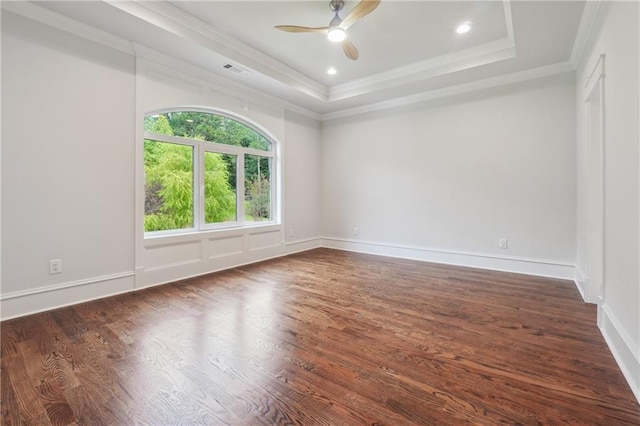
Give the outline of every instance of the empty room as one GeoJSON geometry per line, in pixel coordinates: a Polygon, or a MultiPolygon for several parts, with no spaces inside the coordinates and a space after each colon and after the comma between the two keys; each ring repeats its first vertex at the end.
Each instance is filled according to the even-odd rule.
{"type": "Polygon", "coordinates": [[[550,424],[640,425],[640,3],[636,1],[416,0],[200,1],[95,0],[91,1],[1,1],[0,287],[1,424],[56,425],[362,425],[550,424]]]}

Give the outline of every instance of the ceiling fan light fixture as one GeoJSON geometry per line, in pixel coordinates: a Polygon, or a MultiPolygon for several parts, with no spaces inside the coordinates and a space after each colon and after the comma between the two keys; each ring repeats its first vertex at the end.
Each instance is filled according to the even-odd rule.
{"type": "Polygon", "coordinates": [[[327,34],[329,40],[333,42],[341,42],[345,40],[346,38],[346,31],[340,27],[330,28],[327,34]]]}
{"type": "Polygon", "coordinates": [[[382,0],[360,0],[347,15],[344,20],[340,18],[339,11],[343,8],[345,0],[330,0],[330,9],[334,12],[334,16],[327,27],[313,27],[289,25],[278,25],[274,27],[278,30],[295,33],[318,33],[327,34],[328,38],[331,42],[340,43],[343,51],[347,58],[354,61],[358,59],[359,55],[358,49],[354,45],[347,37],[346,31],[354,24],[377,8],[382,0]]]}

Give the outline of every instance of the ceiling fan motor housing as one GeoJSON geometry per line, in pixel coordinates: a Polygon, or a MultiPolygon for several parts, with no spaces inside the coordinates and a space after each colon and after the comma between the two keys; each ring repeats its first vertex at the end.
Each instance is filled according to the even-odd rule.
{"type": "Polygon", "coordinates": [[[344,1],[342,0],[331,0],[330,3],[330,10],[337,13],[339,11],[344,7],[344,1]]]}

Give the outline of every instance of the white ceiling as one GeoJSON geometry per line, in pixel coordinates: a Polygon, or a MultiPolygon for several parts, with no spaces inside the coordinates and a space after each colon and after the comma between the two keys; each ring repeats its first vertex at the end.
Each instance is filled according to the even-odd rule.
{"type": "MultiPolygon", "coordinates": [[[[383,0],[377,9],[349,29],[349,38],[361,52],[359,60],[355,62],[345,57],[339,43],[330,43],[325,35],[308,33],[295,34],[274,30],[274,24],[290,24],[316,27],[327,25],[333,15],[329,8],[329,1],[269,2],[220,2],[212,3],[172,1],[173,5],[244,42],[316,80],[328,86],[344,83],[455,51],[485,43],[508,36],[502,2],[473,2],[461,1],[447,2],[387,1],[383,0]],[[474,33],[463,36],[456,34],[455,29],[461,22],[470,21],[474,23],[474,33]],[[325,72],[329,66],[335,66],[340,73],[332,77],[325,72]]],[[[348,0],[340,14],[344,18],[358,2],[348,0]]]]}
{"type": "MultiPolygon", "coordinates": [[[[377,9],[349,28],[348,36],[360,52],[359,61],[352,61],[345,57],[340,44],[330,43],[322,33],[288,33],[274,29],[274,25],[326,26],[333,16],[328,1],[241,1],[107,1],[43,1],[29,4],[30,11],[44,8],[139,45],[148,47],[185,61],[326,117],[350,110],[362,110],[373,104],[391,104],[407,97],[426,96],[481,81],[489,82],[497,78],[518,79],[510,76],[537,76],[570,69],[569,64],[586,1],[413,1],[383,0],[377,9]],[[455,32],[456,26],[465,21],[471,22],[472,30],[463,36],[455,32]],[[225,63],[231,63],[249,72],[236,74],[222,68],[225,63]],[[326,71],[331,65],[339,71],[336,76],[328,76],[326,71]]],[[[3,8],[26,15],[27,6],[3,3],[3,8]]],[[[346,1],[341,16],[345,17],[358,1],[346,1]]]]}

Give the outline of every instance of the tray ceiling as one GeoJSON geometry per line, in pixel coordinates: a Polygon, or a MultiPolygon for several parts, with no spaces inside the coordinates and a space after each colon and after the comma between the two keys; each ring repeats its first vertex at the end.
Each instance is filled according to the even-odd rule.
{"type": "MultiPolygon", "coordinates": [[[[517,74],[534,76],[571,70],[569,63],[585,8],[585,1],[411,1],[383,0],[378,8],[351,27],[347,35],[360,51],[359,61],[352,61],[345,57],[339,44],[330,42],[322,33],[287,33],[274,29],[274,25],[326,26],[332,17],[328,1],[84,1],[46,1],[20,5],[3,1],[3,9],[34,16],[36,7],[72,19],[114,36],[174,57],[301,107],[321,116],[330,116],[346,110],[361,109],[376,103],[392,103],[397,99],[468,85],[476,81],[517,74]],[[471,32],[458,35],[455,30],[463,22],[471,22],[471,32]],[[222,68],[227,62],[247,72],[238,73],[222,68]],[[336,67],[337,75],[326,74],[328,67],[336,67]]],[[[345,17],[358,2],[346,1],[341,16],[345,17]]]]}

